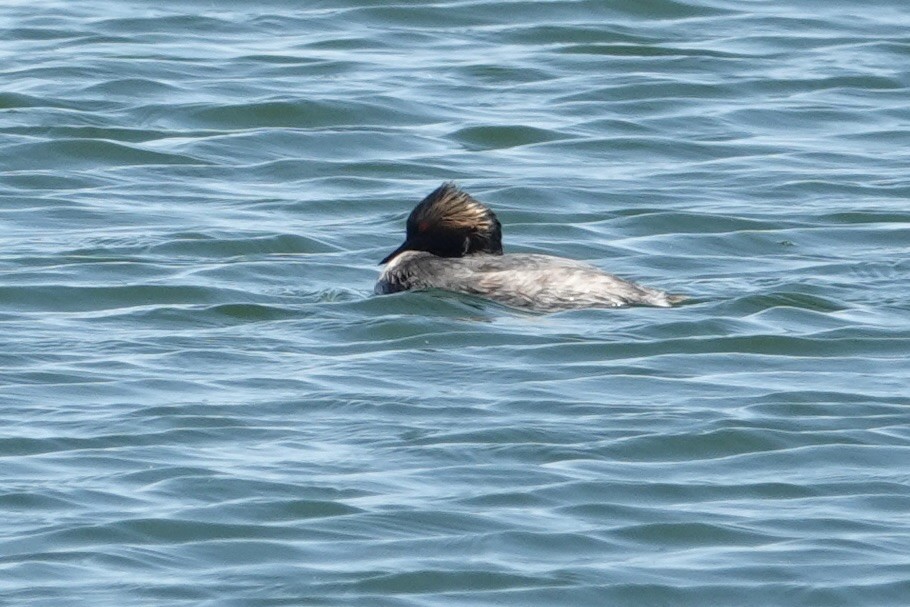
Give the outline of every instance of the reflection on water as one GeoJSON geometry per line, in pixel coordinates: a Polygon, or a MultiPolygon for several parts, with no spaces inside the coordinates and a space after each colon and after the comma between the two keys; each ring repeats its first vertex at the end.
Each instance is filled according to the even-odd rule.
{"type": "Polygon", "coordinates": [[[0,591],[15,605],[135,604],[479,605],[904,605],[910,592],[907,385],[908,293],[908,44],[904,6],[893,1],[869,10],[819,3],[729,5],[703,1],[455,3],[414,6],[335,0],[313,7],[273,0],[202,10],[175,3],[2,6],[0,137],[0,344],[0,591]],[[451,178],[494,208],[504,225],[505,249],[584,259],[618,275],[695,296],[677,309],[588,310],[540,316],[439,292],[371,296],[380,258],[400,242],[404,219],[421,196],[451,178]]]}

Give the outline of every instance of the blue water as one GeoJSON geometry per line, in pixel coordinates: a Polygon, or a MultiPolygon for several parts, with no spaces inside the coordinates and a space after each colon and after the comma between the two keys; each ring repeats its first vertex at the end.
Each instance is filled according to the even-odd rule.
{"type": "Polygon", "coordinates": [[[907,606],[910,595],[910,10],[903,0],[873,2],[669,0],[384,3],[373,1],[6,3],[0,11],[0,603],[19,606],[227,605],[512,606],[907,606]],[[643,284],[693,296],[685,306],[532,315],[443,292],[372,296],[378,261],[402,241],[406,214],[428,192],[449,178],[495,209],[503,223],[506,250],[576,257],[643,284]]]}

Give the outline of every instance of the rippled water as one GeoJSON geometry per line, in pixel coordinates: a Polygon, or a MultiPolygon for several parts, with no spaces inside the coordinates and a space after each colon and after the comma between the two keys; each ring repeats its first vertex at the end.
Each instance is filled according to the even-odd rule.
{"type": "Polygon", "coordinates": [[[873,3],[696,0],[388,3],[378,1],[147,3],[4,3],[0,10],[0,492],[0,595],[12,605],[691,605],[907,605],[910,597],[910,77],[910,13],[902,0],[873,3]],[[540,317],[440,292],[371,296],[378,260],[398,245],[412,204],[449,178],[498,210],[510,251],[543,252],[587,260],[623,276],[694,297],[676,309],[588,310],[540,317]]]}

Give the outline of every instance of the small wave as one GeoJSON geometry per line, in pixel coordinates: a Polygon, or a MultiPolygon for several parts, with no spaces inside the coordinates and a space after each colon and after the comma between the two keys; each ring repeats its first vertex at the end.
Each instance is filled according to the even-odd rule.
{"type": "Polygon", "coordinates": [[[553,141],[569,138],[567,134],[556,131],[527,126],[513,125],[493,125],[464,128],[452,133],[448,136],[471,149],[502,149],[553,141]]]}
{"type": "Polygon", "coordinates": [[[185,155],[153,151],[129,143],[98,139],[57,139],[36,143],[26,143],[8,147],[2,150],[5,165],[12,170],[43,170],[64,167],[68,170],[101,166],[168,165],[183,164],[205,164],[202,160],[185,155]]]}

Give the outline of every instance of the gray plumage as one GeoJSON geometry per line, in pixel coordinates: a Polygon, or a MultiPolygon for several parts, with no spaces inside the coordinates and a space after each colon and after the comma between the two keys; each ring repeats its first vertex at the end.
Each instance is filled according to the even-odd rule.
{"type": "Polygon", "coordinates": [[[606,273],[590,265],[568,259],[538,254],[474,255],[458,258],[444,258],[426,252],[408,251],[396,257],[383,272],[376,286],[376,293],[385,294],[406,290],[436,288],[483,297],[512,307],[544,312],[590,307],[618,307],[630,305],[670,306],[679,299],[657,290],[637,285],[606,273]]]}
{"type": "Polygon", "coordinates": [[[482,297],[513,307],[543,312],[592,307],[618,307],[630,305],[670,306],[687,298],[634,284],[606,273],[589,264],[564,258],[535,254],[502,254],[500,224],[491,210],[447,182],[420,202],[408,218],[406,242],[381,262],[388,263],[374,289],[379,295],[407,290],[435,288],[482,297]]]}

